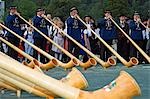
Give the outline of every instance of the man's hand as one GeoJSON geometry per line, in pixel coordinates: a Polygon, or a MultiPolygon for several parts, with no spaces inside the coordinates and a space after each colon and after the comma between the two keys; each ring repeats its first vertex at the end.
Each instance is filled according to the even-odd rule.
{"type": "Polygon", "coordinates": [[[141,22],[141,19],[139,18],[138,17],[137,22],[141,22]]]}
{"type": "Polygon", "coordinates": [[[46,15],[42,14],[41,16],[44,18],[46,18],[46,15]]]}
{"type": "Polygon", "coordinates": [[[16,11],[14,14],[19,15],[21,14],[16,11]]]}

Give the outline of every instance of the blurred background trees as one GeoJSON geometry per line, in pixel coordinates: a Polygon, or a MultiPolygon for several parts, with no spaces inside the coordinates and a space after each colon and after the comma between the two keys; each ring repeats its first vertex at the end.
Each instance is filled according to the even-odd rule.
{"type": "Polygon", "coordinates": [[[7,8],[12,5],[16,5],[19,9],[19,10],[24,17],[29,18],[33,17],[35,13],[36,8],[41,7],[45,8],[47,13],[51,13],[53,17],[54,16],[58,16],[64,19],[68,17],[69,13],[69,9],[74,6],[76,6],[79,10],[81,16],[88,15],[90,15],[96,19],[97,19],[103,16],[103,11],[106,9],[108,9],[112,11],[114,17],[118,17],[121,14],[125,14],[132,18],[134,11],[138,11],[142,16],[143,19],[150,17],[150,0],[4,0],[6,3],[6,11],[7,13],[7,8]]]}

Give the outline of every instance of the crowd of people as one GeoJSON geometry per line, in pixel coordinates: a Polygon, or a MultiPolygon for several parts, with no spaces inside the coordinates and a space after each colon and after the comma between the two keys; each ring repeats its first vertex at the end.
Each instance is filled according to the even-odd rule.
{"type": "MultiPolygon", "coordinates": [[[[140,63],[146,63],[146,61],[138,51],[115,25],[110,19],[112,15],[111,11],[107,10],[104,13],[104,17],[99,19],[98,21],[97,21],[91,17],[93,16],[86,15],[83,20],[87,25],[89,27],[99,36],[115,49],[120,55],[128,61],[131,57],[136,57],[138,58],[140,63]]],[[[51,14],[47,14],[47,18],[50,20],[62,30],[64,31],[70,36],[78,42],[80,43],[93,53],[97,55],[99,55],[102,60],[107,61],[108,58],[112,56],[112,53],[106,48],[104,44],[100,42],[96,36],[77,18],[78,12],[78,8],[74,7],[70,9],[70,15],[66,20],[64,23],[61,18],[57,17],[52,18],[51,14]]],[[[28,25],[16,15],[17,11],[17,7],[13,6],[12,5],[9,9],[9,14],[6,18],[3,24],[13,31],[19,35],[23,37],[28,41],[38,47],[47,52],[56,58],[64,62],[66,62],[70,59],[64,54],[54,45],[48,41],[41,35],[29,25],[28,25]]],[[[89,57],[87,53],[86,53],[81,49],[73,42],[69,39],[59,30],[54,26],[52,25],[43,18],[43,15],[45,15],[45,10],[41,8],[38,8],[34,17],[28,20],[33,25],[39,30],[55,42],[62,47],[67,50],[71,53],[76,57],[82,56],[83,62],[87,61],[89,57]]],[[[118,24],[131,38],[137,44],[150,56],[150,19],[144,20],[143,23],[145,24],[146,28],[140,23],[141,21],[140,14],[136,12],[133,14],[133,18],[129,18],[125,15],[121,14],[118,18],[118,21],[116,21],[118,24]]],[[[8,41],[14,45],[18,47],[22,46],[24,51],[28,54],[39,60],[43,63],[47,63],[48,59],[30,46],[29,45],[18,38],[11,33],[0,27],[0,36],[3,37],[8,41]],[[39,58],[40,55],[40,60],[39,58]]],[[[18,53],[4,43],[3,44],[0,40],[0,50],[17,60],[18,60],[18,53]]]]}

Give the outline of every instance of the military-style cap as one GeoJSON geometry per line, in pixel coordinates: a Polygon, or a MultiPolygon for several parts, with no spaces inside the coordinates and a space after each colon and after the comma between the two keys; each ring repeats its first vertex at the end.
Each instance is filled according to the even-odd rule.
{"type": "Polygon", "coordinates": [[[37,12],[44,11],[46,10],[42,8],[38,8],[36,11],[37,12]]]}
{"type": "Polygon", "coordinates": [[[113,13],[109,10],[105,10],[104,13],[113,13]]]}
{"type": "Polygon", "coordinates": [[[141,15],[136,11],[135,10],[134,15],[141,15]]]}
{"type": "Polygon", "coordinates": [[[77,10],[77,11],[79,10],[75,7],[72,7],[70,10],[71,13],[72,11],[77,10]]]}
{"type": "Polygon", "coordinates": [[[17,7],[15,6],[10,6],[9,8],[10,10],[15,9],[17,9],[17,7]]]}

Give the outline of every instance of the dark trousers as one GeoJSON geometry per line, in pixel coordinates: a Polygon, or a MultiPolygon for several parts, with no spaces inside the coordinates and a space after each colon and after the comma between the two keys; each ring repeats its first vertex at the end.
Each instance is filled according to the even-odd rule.
{"type": "MultiPolygon", "coordinates": [[[[131,44],[130,45],[130,57],[134,57],[138,58],[138,59],[140,63],[144,60],[142,54],[141,56],[140,52],[138,57],[137,54],[138,50],[131,44]]],[[[141,48],[143,47],[143,40],[134,40],[137,45],[141,48]]]]}
{"type": "MultiPolygon", "coordinates": [[[[44,51],[46,51],[46,40],[44,39],[38,38],[34,38],[34,45],[43,50],[44,51]]],[[[46,63],[45,59],[46,59],[43,54],[40,54],[40,60],[42,63],[46,63]]],[[[34,50],[33,55],[34,58],[38,59],[38,51],[34,50]]]]}
{"type": "Polygon", "coordinates": [[[128,42],[126,41],[128,40],[118,40],[117,46],[117,50],[118,54],[122,56],[125,60],[129,61],[129,54],[130,46],[128,42]]]}
{"type": "MultiPolygon", "coordinates": [[[[18,60],[18,53],[10,47],[8,45],[8,55],[13,58],[13,59],[18,60]]],[[[18,38],[14,37],[8,37],[8,40],[9,42],[17,47],[19,46],[20,40],[18,38]]]]}
{"type": "Polygon", "coordinates": [[[2,45],[2,41],[0,41],[0,51],[3,52],[4,52],[3,46],[2,45]]]}
{"type": "MultiPolygon", "coordinates": [[[[105,46],[101,41],[100,46],[100,58],[105,61],[107,61],[108,58],[111,57],[111,51],[110,53],[109,48],[108,50],[106,46],[105,48],[105,46]]],[[[111,46],[112,44],[112,40],[105,40],[106,43],[111,46]]]]}
{"type": "MultiPolygon", "coordinates": [[[[80,48],[73,42],[69,40],[68,41],[68,51],[73,54],[76,58],[80,58],[79,57],[80,48]]],[[[76,41],[79,42],[80,44],[80,41],[76,41]]]]}

